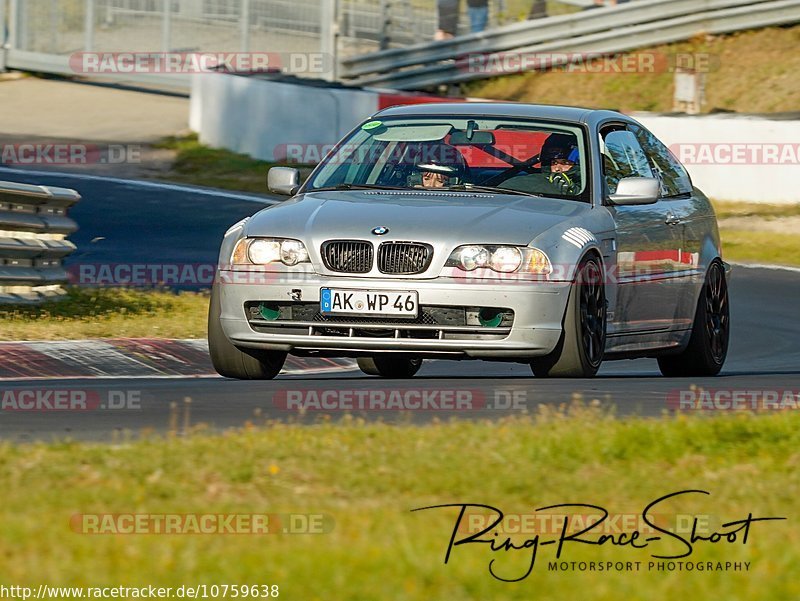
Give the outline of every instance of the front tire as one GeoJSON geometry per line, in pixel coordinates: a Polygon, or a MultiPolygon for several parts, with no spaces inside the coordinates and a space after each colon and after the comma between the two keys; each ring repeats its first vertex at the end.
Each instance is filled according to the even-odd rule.
{"type": "Polygon", "coordinates": [[[668,377],[713,376],[719,374],[727,355],[730,331],[730,320],[727,284],[723,266],[716,260],[710,266],[698,302],[690,340],[685,350],[679,354],[659,357],[658,362],[661,373],[668,377]]]}
{"type": "Polygon", "coordinates": [[[414,376],[420,368],[422,364],[422,359],[391,355],[377,355],[370,357],[359,357],[357,360],[358,365],[362,372],[368,375],[379,376],[387,378],[400,379],[410,378],[414,376]]]}
{"type": "Polygon", "coordinates": [[[555,349],[547,356],[533,359],[530,363],[531,369],[536,377],[590,378],[596,374],[602,362],[606,337],[606,301],[602,269],[598,258],[591,255],[583,258],[578,266],[575,280],[570,291],[562,328],[562,334],[555,349]]]}
{"type": "Polygon", "coordinates": [[[217,373],[223,377],[246,380],[265,380],[272,379],[280,373],[288,354],[284,352],[253,349],[240,349],[231,343],[222,329],[220,322],[221,307],[218,286],[215,282],[212,288],[208,319],[208,337],[209,351],[213,366],[217,373]]]}

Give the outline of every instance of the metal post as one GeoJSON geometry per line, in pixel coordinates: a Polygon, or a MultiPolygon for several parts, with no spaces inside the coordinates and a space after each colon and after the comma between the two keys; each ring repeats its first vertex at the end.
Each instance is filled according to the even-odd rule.
{"type": "Polygon", "coordinates": [[[338,0],[320,0],[320,27],[321,39],[320,47],[324,62],[329,68],[323,75],[323,78],[332,81],[336,80],[338,68],[338,0]]]}
{"type": "Polygon", "coordinates": [[[240,48],[241,52],[248,52],[250,44],[250,0],[241,0],[241,44],[240,48]]]}
{"type": "Polygon", "coordinates": [[[163,10],[162,33],[162,48],[163,52],[169,52],[171,49],[171,6],[172,0],[163,0],[163,10]]]}
{"type": "Polygon", "coordinates": [[[85,21],[85,28],[84,51],[89,52],[93,50],[95,15],[95,0],[86,0],[85,21]]]}
{"type": "Polygon", "coordinates": [[[6,72],[6,47],[8,36],[8,29],[6,19],[7,14],[6,7],[6,0],[0,0],[0,72],[6,72]]]}
{"type": "Polygon", "coordinates": [[[59,10],[56,2],[51,2],[49,15],[50,19],[50,52],[57,55],[59,52],[60,39],[59,30],[59,10]]]}
{"type": "Polygon", "coordinates": [[[390,37],[389,29],[391,20],[390,13],[390,0],[381,0],[380,4],[381,26],[381,30],[379,42],[379,49],[382,50],[388,49],[390,37]]]}
{"type": "Polygon", "coordinates": [[[9,49],[14,50],[25,47],[24,39],[20,36],[25,32],[21,32],[22,20],[23,22],[22,12],[23,10],[21,6],[23,0],[10,0],[9,25],[8,43],[9,49]]]}

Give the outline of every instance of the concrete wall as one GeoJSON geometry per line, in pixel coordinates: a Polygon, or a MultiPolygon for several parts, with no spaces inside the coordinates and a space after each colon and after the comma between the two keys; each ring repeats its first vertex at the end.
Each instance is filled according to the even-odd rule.
{"type": "Polygon", "coordinates": [[[632,115],[667,144],[688,169],[694,184],[715,199],[781,203],[800,202],[800,120],[777,120],[728,114],[723,115],[670,117],[645,114],[632,115]]]}
{"type": "Polygon", "coordinates": [[[267,161],[280,160],[285,157],[276,155],[286,144],[303,145],[323,145],[334,144],[364,118],[378,110],[378,96],[375,92],[308,86],[218,74],[195,75],[190,104],[190,127],[199,133],[200,142],[215,147],[223,147],[267,161]]]}
{"type": "MultiPolygon", "coordinates": [[[[190,127],[199,133],[201,142],[210,146],[226,148],[267,161],[284,160],[287,155],[287,144],[312,159],[320,155],[366,117],[389,105],[443,99],[377,90],[358,90],[313,86],[218,74],[195,75],[191,97],[190,127]]],[[[671,148],[687,167],[695,184],[712,198],[756,202],[800,202],[800,120],[777,120],[735,115],[693,116],[661,116],[643,113],[633,115],[671,148]]]]}

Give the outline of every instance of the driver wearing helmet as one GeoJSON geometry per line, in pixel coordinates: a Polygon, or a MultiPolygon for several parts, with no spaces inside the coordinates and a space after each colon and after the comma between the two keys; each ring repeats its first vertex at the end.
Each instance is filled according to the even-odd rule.
{"type": "Polygon", "coordinates": [[[415,186],[421,181],[422,188],[441,188],[461,183],[466,169],[466,163],[460,152],[453,146],[443,143],[423,146],[420,150],[414,169],[415,186]]]}

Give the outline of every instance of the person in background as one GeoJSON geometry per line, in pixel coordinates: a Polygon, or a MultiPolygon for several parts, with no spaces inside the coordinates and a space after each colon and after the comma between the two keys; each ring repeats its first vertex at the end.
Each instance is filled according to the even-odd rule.
{"type": "Polygon", "coordinates": [[[486,29],[488,22],[488,15],[489,11],[488,6],[488,0],[467,0],[467,7],[471,30],[472,33],[481,32],[486,29]]]}
{"type": "Polygon", "coordinates": [[[439,41],[453,38],[456,32],[459,14],[460,4],[460,0],[437,0],[438,27],[433,39],[439,41]]]}

